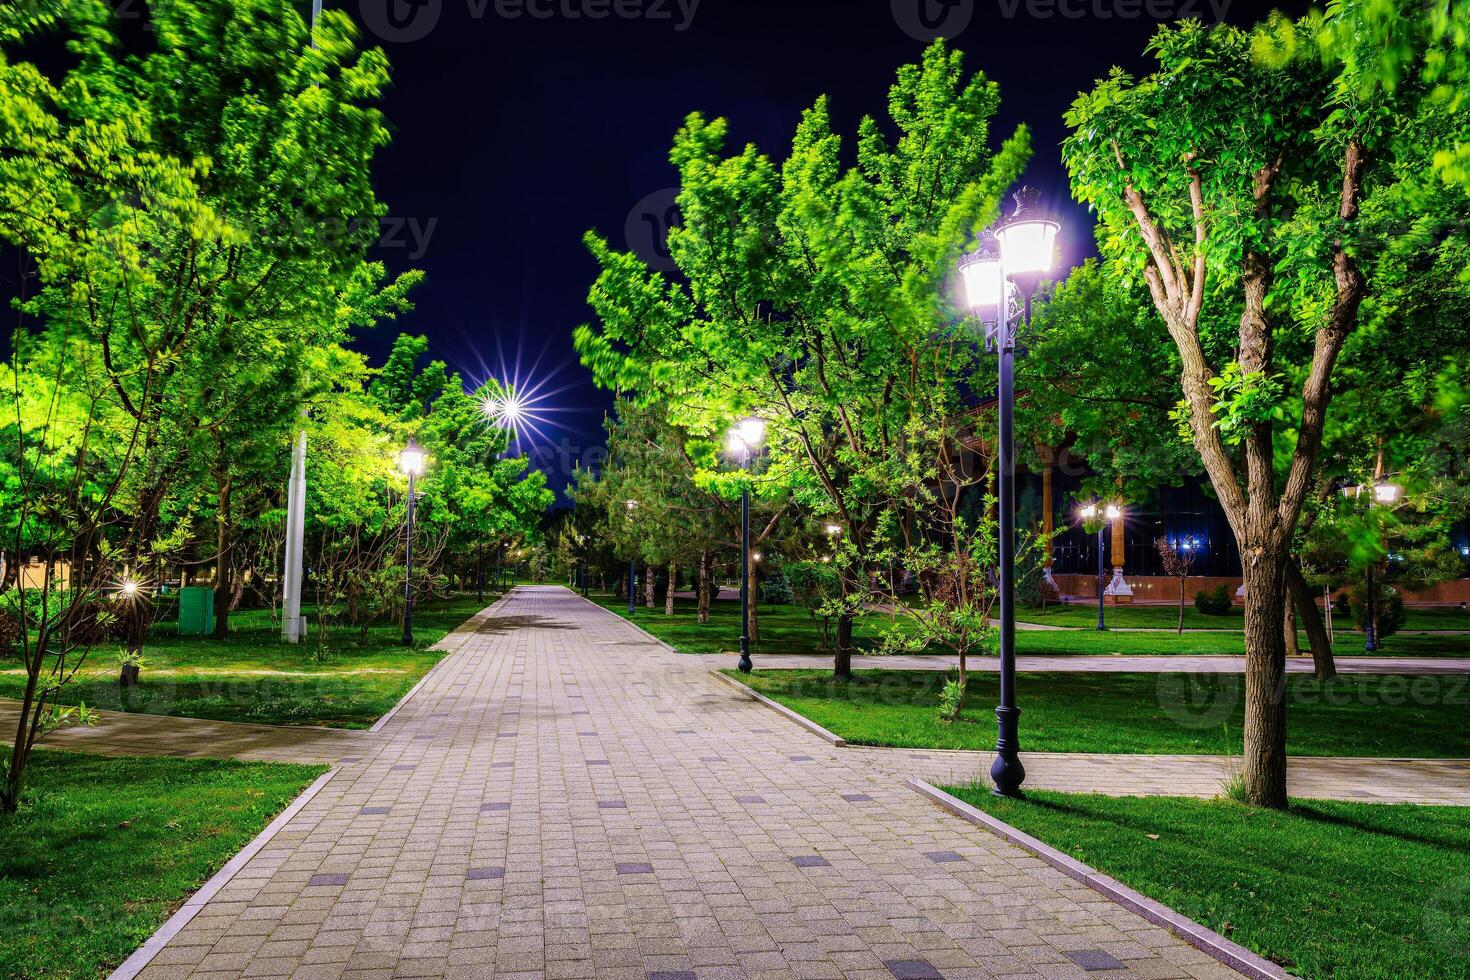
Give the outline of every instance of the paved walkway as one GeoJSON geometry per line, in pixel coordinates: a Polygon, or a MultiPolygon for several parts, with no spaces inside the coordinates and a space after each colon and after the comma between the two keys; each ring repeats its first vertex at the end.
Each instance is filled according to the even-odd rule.
{"type": "Polygon", "coordinates": [[[520,588],[443,662],[355,762],[342,767],[156,956],[144,977],[579,977],[685,980],[721,977],[1083,977],[1081,963],[1119,962],[1105,977],[1222,977],[1235,975],[1206,955],[1004,842],[937,809],[861,754],[828,746],[708,675],[709,661],[669,653],[621,620],[559,588],[520,588]]]}
{"type": "MultiPolygon", "coordinates": [[[[1211,672],[1244,674],[1245,657],[1188,655],[1167,656],[1141,655],[1099,655],[1031,656],[1017,656],[1017,669],[1022,672],[1123,673],[1211,672]]],[[[1470,658],[1394,658],[1338,657],[1335,663],[1340,674],[1391,674],[1430,675],[1470,673],[1470,658]]],[[[853,669],[950,670],[956,667],[957,657],[940,655],[895,655],[891,656],[857,656],[852,659],[853,669]]],[[[752,658],[757,669],[825,669],[831,665],[831,655],[756,655],[752,658]]],[[[697,655],[712,669],[728,669],[736,666],[739,657],[734,654],[697,655]]],[[[974,656],[968,659],[968,669],[974,671],[994,671],[998,669],[998,658],[974,656]]],[[[1313,664],[1310,657],[1288,659],[1287,670],[1292,673],[1313,673],[1313,664]]]]}
{"type": "MultiPolygon", "coordinates": [[[[1069,753],[1026,753],[1021,754],[1027,773],[1026,788],[1120,796],[1153,795],[1211,798],[1221,795],[1228,780],[1239,771],[1240,761],[1232,757],[1205,755],[1120,755],[1069,753]]],[[[1288,792],[1294,797],[1376,803],[1411,803],[1470,806],[1470,760],[1291,757],[1288,767],[1288,792]]],[[[989,772],[994,752],[903,749],[848,746],[847,750],[867,764],[909,774],[939,785],[968,785],[989,772]]]]}
{"type": "MultiPolygon", "coordinates": [[[[329,764],[361,753],[376,738],[366,732],[306,727],[270,726],[98,710],[98,726],[89,728],[75,727],[61,729],[45,736],[42,746],[109,756],[161,756],[185,758],[233,758],[250,761],[271,761],[308,764],[329,764]]],[[[5,700],[0,701],[0,731],[13,732],[18,719],[20,702],[5,700]]]]}

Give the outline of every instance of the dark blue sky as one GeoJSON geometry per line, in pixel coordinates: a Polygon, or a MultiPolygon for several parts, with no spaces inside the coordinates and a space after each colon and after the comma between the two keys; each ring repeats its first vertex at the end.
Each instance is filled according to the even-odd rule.
{"type": "MultiPolygon", "coordinates": [[[[1142,69],[1144,45],[1162,14],[1197,13],[1213,20],[1221,2],[1231,23],[1252,22],[1271,8],[1257,0],[903,0],[698,0],[638,0],[327,0],[341,3],[380,37],[393,64],[395,85],[385,108],[397,135],[380,159],[380,187],[398,233],[381,253],[396,268],[416,264],[428,274],[404,328],[429,334],[435,350],[470,376],[517,359],[540,378],[553,372],[558,424],[543,427],[550,443],[567,447],[540,457],[559,487],[571,462],[598,444],[609,396],[593,388],[570,348],[570,331],[589,317],[584,298],[596,271],[579,238],[594,227],[620,245],[648,223],[638,211],[663,212],[661,198],[639,205],[675,182],[666,155],[673,133],[689,110],[730,118],[733,144],[752,141],[779,158],[801,113],[821,92],[831,94],[836,124],[849,133],[862,113],[881,113],[894,70],[922,52],[923,18],[946,25],[971,68],[981,68],[1002,85],[1001,133],[1025,119],[1034,128],[1035,158],[1027,179],[1042,189],[1064,217],[1070,254],[1080,258],[1091,249],[1090,220],[1069,199],[1057,147],[1064,133],[1060,117],[1075,95],[1115,64],[1142,69]]],[[[387,345],[384,338],[363,338],[375,350],[387,345]]]]}

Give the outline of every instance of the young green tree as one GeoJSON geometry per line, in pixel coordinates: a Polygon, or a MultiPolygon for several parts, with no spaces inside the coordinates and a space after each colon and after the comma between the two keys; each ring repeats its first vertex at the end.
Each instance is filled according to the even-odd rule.
{"type": "MultiPolygon", "coordinates": [[[[1344,55],[1354,44],[1315,44],[1336,31],[1356,37],[1358,0],[1343,0],[1325,14],[1252,32],[1191,22],[1161,29],[1149,46],[1158,70],[1138,80],[1118,70],[1073,104],[1064,151],[1075,195],[1095,208],[1103,222],[1100,247],[1121,278],[1145,283],[1179,357],[1182,400],[1175,416],[1194,444],[1239,543],[1245,581],[1247,651],[1244,792],[1252,804],[1286,806],[1284,622],[1291,551],[1303,508],[1314,487],[1342,348],[1362,324],[1363,302],[1377,281],[1382,251],[1372,246],[1418,228],[1412,216],[1454,211],[1419,203],[1462,191],[1444,186],[1429,165],[1442,107],[1420,83],[1389,88],[1364,84],[1364,62],[1344,55]]],[[[1408,22],[1426,16],[1417,4],[1404,2],[1395,11],[1408,22]]]]}
{"type": "Polygon", "coordinates": [[[669,249],[680,275],[672,281],[592,234],[587,241],[603,270],[588,299],[600,319],[576,331],[577,348],[599,382],[645,403],[662,402],[671,421],[710,441],[699,466],[713,475],[720,469],[716,448],[731,421],[751,413],[767,421],[765,475],[807,511],[835,515],[846,531],[837,562],[844,604],[837,626],[835,671],[850,674],[853,618],[868,598],[878,516],[886,504],[872,472],[886,465],[895,444],[906,438],[910,400],[935,377],[933,362],[949,357],[948,384],[970,373],[972,347],[952,342],[966,328],[948,300],[946,285],[964,245],[996,215],[1003,190],[1016,179],[1030,152],[1024,128],[995,150],[990,147],[991,122],[999,103],[998,87],[982,75],[965,75],[961,55],[936,42],[919,64],[903,67],[889,93],[887,127],[871,116],[862,121],[852,150],[856,165],[844,168],[842,139],[832,131],[825,97],[804,114],[785,162],[778,163],[752,146],[727,156],[725,122],[691,114],[676,138],[670,158],[679,172],[681,224],[669,233],[669,249]]]}

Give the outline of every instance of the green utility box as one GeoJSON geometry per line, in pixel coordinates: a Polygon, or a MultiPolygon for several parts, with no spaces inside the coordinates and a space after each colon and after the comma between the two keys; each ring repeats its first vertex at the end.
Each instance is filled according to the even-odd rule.
{"type": "Polygon", "coordinates": [[[184,587],[179,592],[179,635],[184,636],[200,636],[212,634],[214,627],[214,589],[199,587],[184,587]]]}

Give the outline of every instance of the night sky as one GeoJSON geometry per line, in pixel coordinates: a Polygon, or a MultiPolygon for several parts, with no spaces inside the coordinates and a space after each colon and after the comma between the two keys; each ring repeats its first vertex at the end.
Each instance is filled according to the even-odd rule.
{"type": "MultiPolygon", "coordinates": [[[[1143,48],[1159,20],[1147,13],[1198,13],[1212,20],[1221,1],[1232,24],[1256,21],[1273,5],[1252,0],[1067,0],[888,0],[701,0],[691,9],[670,0],[527,0],[347,0],[347,7],[371,35],[381,36],[396,83],[385,107],[397,137],[380,158],[380,194],[393,217],[380,255],[396,269],[415,264],[427,272],[415,313],[400,326],[430,335],[434,350],[472,379],[506,368],[545,384],[556,412],[534,457],[559,488],[575,459],[599,460],[601,420],[612,398],[594,387],[576,360],[569,333],[590,316],[584,297],[597,272],[579,237],[594,227],[617,245],[649,249],[652,223],[662,219],[675,176],[666,154],[683,116],[695,109],[730,119],[732,146],[751,142],[781,158],[802,110],[823,92],[831,94],[837,131],[850,134],[862,113],[881,112],[894,71],[924,49],[921,6],[967,54],[967,68],[984,70],[1002,85],[1001,135],[1023,120],[1033,127],[1035,154],[1027,180],[1042,189],[1064,220],[1068,257],[1078,261],[1091,251],[1091,221],[1069,198],[1059,155],[1063,113],[1077,93],[1115,64],[1141,70],[1143,48]]],[[[371,351],[383,350],[392,331],[363,339],[371,351]]]]}

